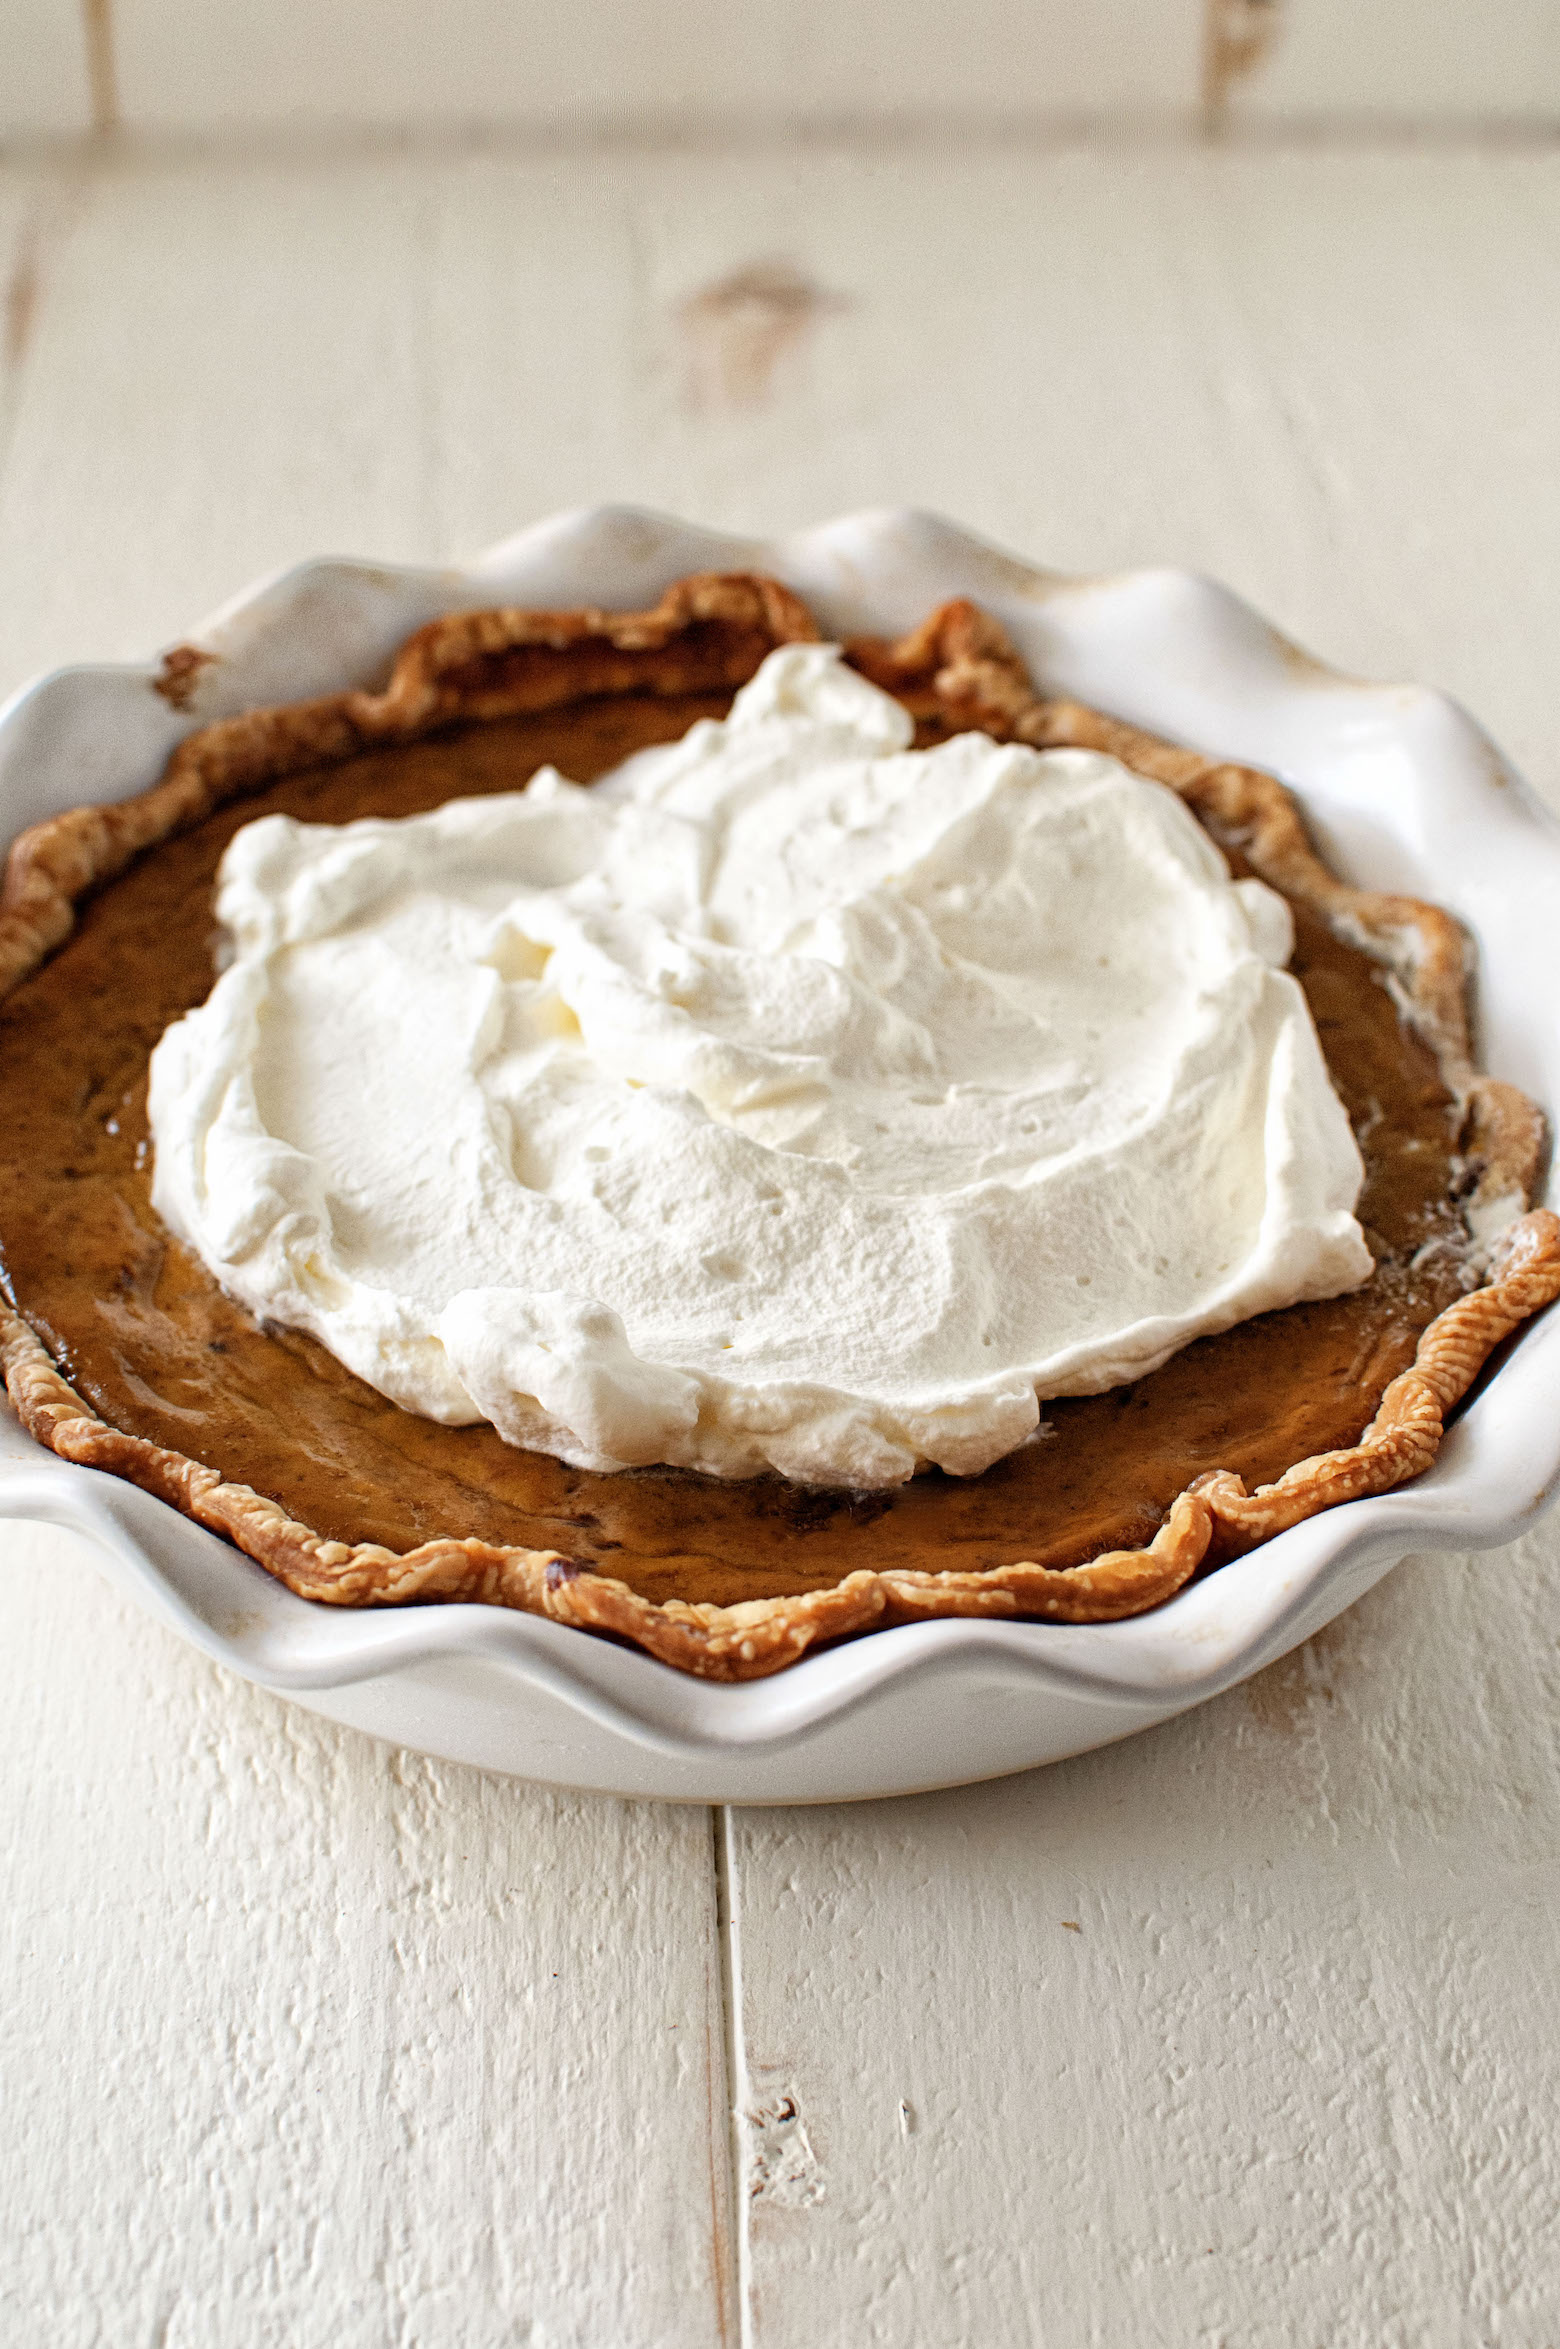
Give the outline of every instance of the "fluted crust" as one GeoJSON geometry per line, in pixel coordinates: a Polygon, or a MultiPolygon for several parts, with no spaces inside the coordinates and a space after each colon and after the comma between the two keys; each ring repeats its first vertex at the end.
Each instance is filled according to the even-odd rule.
{"type": "MultiPolygon", "coordinates": [[[[820,1642],[901,1623],[955,1615],[1091,1623],[1139,1614],[1166,1601],[1202,1567],[1248,1550],[1308,1516],[1417,1477],[1437,1455],[1447,1416],[1501,1340],[1560,1295],[1560,1218],[1542,1209],[1520,1214],[1486,1253],[1482,1283],[1438,1315],[1356,1445],[1301,1461],[1253,1494],[1227,1470],[1202,1475],[1175,1500],[1151,1543],[1060,1570],[1022,1561],[986,1570],[852,1572],[828,1590],[727,1605],[652,1600],[557,1553],[446,1537],[405,1552],[328,1540],[244,1484],[104,1422],[69,1385],[26,1320],[0,1301],[0,1367],[27,1431],[65,1460],[123,1476],[232,1542],[300,1596],[343,1607],[462,1600],[506,1606],[626,1639],[674,1667],[721,1682],[759,1678],[788,1666],[820,1642]]],[[[674,695],[736,689],[775,645],[818,638],[812,615],[787,588],[757,576],[707,574],[679,581],[647,613],[492,611],[457,614],[422,629],[403,645],[384,693],[352,692],[222,720],[189,736],[153,788],[116,806],[75,810],[24,832],[13,848],[0,894],[0,996],[11,990],[70,934],[77,902],[149,848],[261,783],[456,722],[503,717],[629,690],[674,695]]],[[[1389,969],[1406,1013],[1435,1049],[1447,1085],[1466,1104],[1463,1151],[1476,1175],[1473,1206],[1531,1198],[1546,1141],[1543,1114],[1516,1088],[1475,1074],[1469,1046],[1467,939],[1449,914],[1416,900],[1351,888],[1317,858],[1290,795],[1268,774],[1177,747],[1075,702],[1039,697],[999,624],[968,601],[953,601],[897,642],[863,640],[848,648],[855,665],[922,717],[949,731],[977,727],[1002,739],[1100,749],[1183,795],[1215,837],[1389,969]]],[[[189,660],[170,671],[170,699],[188,682],[189,660]]]]}

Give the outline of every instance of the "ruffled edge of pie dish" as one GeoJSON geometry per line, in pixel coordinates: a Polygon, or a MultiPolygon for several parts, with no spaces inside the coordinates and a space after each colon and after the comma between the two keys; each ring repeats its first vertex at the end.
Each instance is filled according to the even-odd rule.
{"type": "MultiPolygon", "coordinates": [[[[728,1682],[762,1677],[795,1662],[822,1640],[949,1615],[1094,1623],[1145,1612],[1173,1596],[1206,1561],[1238,1555],[1321,1510],[1387,1490],[1422,1473],[1437,1455],[1448,1414],[1498,1344],[1560,1294],[1560,1218],[1541,1210],[1516,1213],[1474,1264],[1483,1281],[1433,1320],[1356,1445],[1303,1460],[1253,1494],[1227,1470],[1202,1475],[1175,1500],[1152,1542],[1061,1570],[1024,1561],[980,1571],[856,1571],[823,1591],[726,1605],[649,1599],[559,1553],[446,1537],[405,1552],[328,1540],[249,1487],[106,1422],[72,1389],[27,1321],[0,1298],[0,1367],[26,1431],[65,1460],[118,1474],[229,1540],[299,1596],[346,1607],[455,1600],[503,1605],[618,1637],[691,1674],[728,1682]]],[[[156,784],[122,803],[76,809],[25,831],[12,848],[0,894],[0,998],[14,988],[71,934],[77,903],[148,849],[259,785],[460,722],[508,717],[632,690],[674,696],[735,690],[776,645],[819,638],[808,608],[783,585],[758,575],[707,573],[677,581],[648,612],[492,610],[455,614],[420,629],[400,649],[384,692],[351,691],[220,719],[185,738],[156,784]]],[[[962,598],[942,605],[902,639],[853,641],[847,657],[924,721],[1046,747],[1098,748],[1182,795],[1216,839],[1385,967],[1401,1011],[1430,1044],[1465,1117],[1461,1139],[1472,1214],[1532,1198],[1547,1138],[1542,1112],[1518,1089],[1474,1071],[1469,1028],[1470,947],[1461,926],[1440,907],[1343,884],[1317,857],[1289,792],[1265,772],[1186,750],[1071,700],[1040,697],[1000,624],[962,598]]]]}

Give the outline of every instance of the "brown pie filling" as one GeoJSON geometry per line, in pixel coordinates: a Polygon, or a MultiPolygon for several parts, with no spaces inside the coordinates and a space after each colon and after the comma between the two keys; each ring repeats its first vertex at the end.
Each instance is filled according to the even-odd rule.
{"type": "Polygon", "coordinates": [[[403,648],[388,688],[223,722],[190,739],[143,800],[46,824],[13,856],[0,912],[0,1274],[0,1357],[23,1421],[61,1454],[129,1476],[232,1538],[298,1591],[347,1604],[457,1597],[490,1599],[624,1635],[688,1670],[739,1679],[793,1662],[815,1639],[940,1613],[1037,1614],[1091,1621],[1157,1604],[1184,1580],[1306,1515],[1419,1472],[1490,1348],[1560,1290],[1560,1221],[1531,1213],[1471,1296],[1466,1195],[1531,1194],[1544,1126],[1524,1096],[1474,1075],[1467,1059],[1463,938],[1436,909],[1346,889],[1323,869],[1271,779],[1177,750],[1073,704],[1041,701],[999,629],[970,605],[947,605],[898,645],[857,645],[851,657],[915,711],[923,742],[973,723],[1004,737],[1105,747],[1183,794],[1236,865],[1285,890],[1296,913],[1295,969],[1367,1166],[1358,1212],[1377,1270],[1355,1294],[1272,1313],[1188,1346],[1159,1372],[1106,1395],[1047,1402],[1040,1436],[975,1479],[928,1473],[895,1490],[861,1494],[655,1468],[600,1475],[506,1445],[490,1427],[441,1427],[386,1402],[306,1335],[257,1324],[163,1228],[151,1207],[146,1062],[165,1028],[210,992],[213,876],[235,830],[273,811],[321,824],[422,812],[454,797],[515,790],[548,761],[582,783],[723,708],[771,644],[816,634],[810,614],[772,581],[712,577],[682,582],[648,615],[481,613],[434,624],[403,648]]]}
{"type": "Polygon", "coordinates": [[[855,1496],[763,1479],[730,1483],[671,1468],[596,1475],[507,1445],[488,1427],[453,1430],[411,1416],[364,1386],[309,1336],[257,1326],[150,1209],[144,1072],[165,1027],[207,995],[213,980],[211,894],[219,856],[239,826],[278,810],[315,823],[419,812],[453,797],[516,789],[545,761],[586,782],[647,742],[674,738],[721,701],[632,696],[555,716],[501,720],[294,776],[225,808],[146,859],[83,910],[75,936],[0,1007],[0,1099],[5,1100],[3,1263],[17,1303],[79,1391],[114,1426],[190,1456],[280,1501],[292,1515],[333,1538],[405,1550],[441,1534],[565,1552],[652,1597],[731,1601],[824,1588],[858,1567],[991,1568],[1020,1555],[1057,1567],[1147,1540],[1192,1475],[1230,1467],[1254,1488],[1310,1454],[1354,1443],[1433,1316],[1462,1292],[1463,1224],[1453,1193],[1459,1115],[1429,1049],[1400,1019],[1379,966],[1299,907],[1294,965],[1366,1159],[1369,1181],[1358,1211],[1378,1267],[1354,1295],[1274,1313],[1188,1347],[1158,1373],[1112,1393],[1047,1404],[1048,1433],[974,1480],[929,1473],[894,1491],[855,1496]]]}

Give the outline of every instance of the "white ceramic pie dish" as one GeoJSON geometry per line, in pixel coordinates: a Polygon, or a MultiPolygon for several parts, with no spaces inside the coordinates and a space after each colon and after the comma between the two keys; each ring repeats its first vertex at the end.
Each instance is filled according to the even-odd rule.
{"type": "MultiPolygon", "coordinates": [[[[322,1713],[419,1750],[557,1784],[679,1799],[772,1803],[881,1796],[997,1775],[1081,1752],[1167,1718],[1241,1680],[1314,1633],[1410,1551],[1494,1547],[1524,1531],[1560,1487],[1560,1311],[1533,1324],[1448,1435],[1434,1469],[1412,1485],[1310,1519],[1142,1618],[1092,1627],[944,1621],[874,1633],[746,1686],[708,1685],[590,1634],[481,1605],[351,1613],[299,1599],[226,1544],[135,1487],[37,1448],[0,1405],[0,1518],[52,1521],[92,1537],[111,1578],[210,1656],[322,1713]]],[[[50,812],[142,789],[192,726],[242,708],[379,680],[402,637],[442,611],[485,604],[642,606],[691,569],[762,568],[791,583],[840,633],[900,631],[949,594],[969,593],[1003,619],[1039,681],[1186,742],[1276,770],[1298,793],[1334,869],[1363,884],[1429,896],[1459,913],[1479,944],[1480,1063],[1553,1106],[1560,1095],[1560,834],[1464,712],[1437,693],[1362,684],[1319,666],[1218,586],[1176,571],[1079,581],[1040,570],[914,512],[849,517],[774,543],[726,538],[634,511],[604,509],[539,524],[461,570],[425,571],[322,560],[252,589],[192,635],[215,655],[182,713],[152,690],[157,664],[70,668],[41,679],[0,710],[0,845],[50,812]]]]}

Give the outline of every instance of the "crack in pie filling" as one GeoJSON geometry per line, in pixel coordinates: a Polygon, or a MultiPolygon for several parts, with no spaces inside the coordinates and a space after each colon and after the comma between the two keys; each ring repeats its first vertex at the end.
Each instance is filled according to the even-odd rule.
{"type": "Polygon", "coordinates": [[[825,647],[806,608],[771,580],[713,575],[679,582],[652,613],[461,613],[410,639],[386,690],[252,712],[191,734],[150,792],[46,822],[15,844],[0,909],[2,1356],[10,1395],[29,1431],[66,1457],[123,1474],[224,1534],[302,1595],[341,1604],[487,1599],[629,1638],[675,1666],[729,1680],[775,1671],[821,1639],[946,1613],[1093,1621],[1137,1612],[1308,1514],[1419,1474],[1492,1348],[1560,1291],[1560,1220],[1530,1207],[1546,1137],[1537,1109],[1470,1063],[1464,935],[1438,908],[1348,888],[1321,865],[1280,785],[1036,691],[997,625],[968,603],[946,604],[904,640],[825,647]]]}

